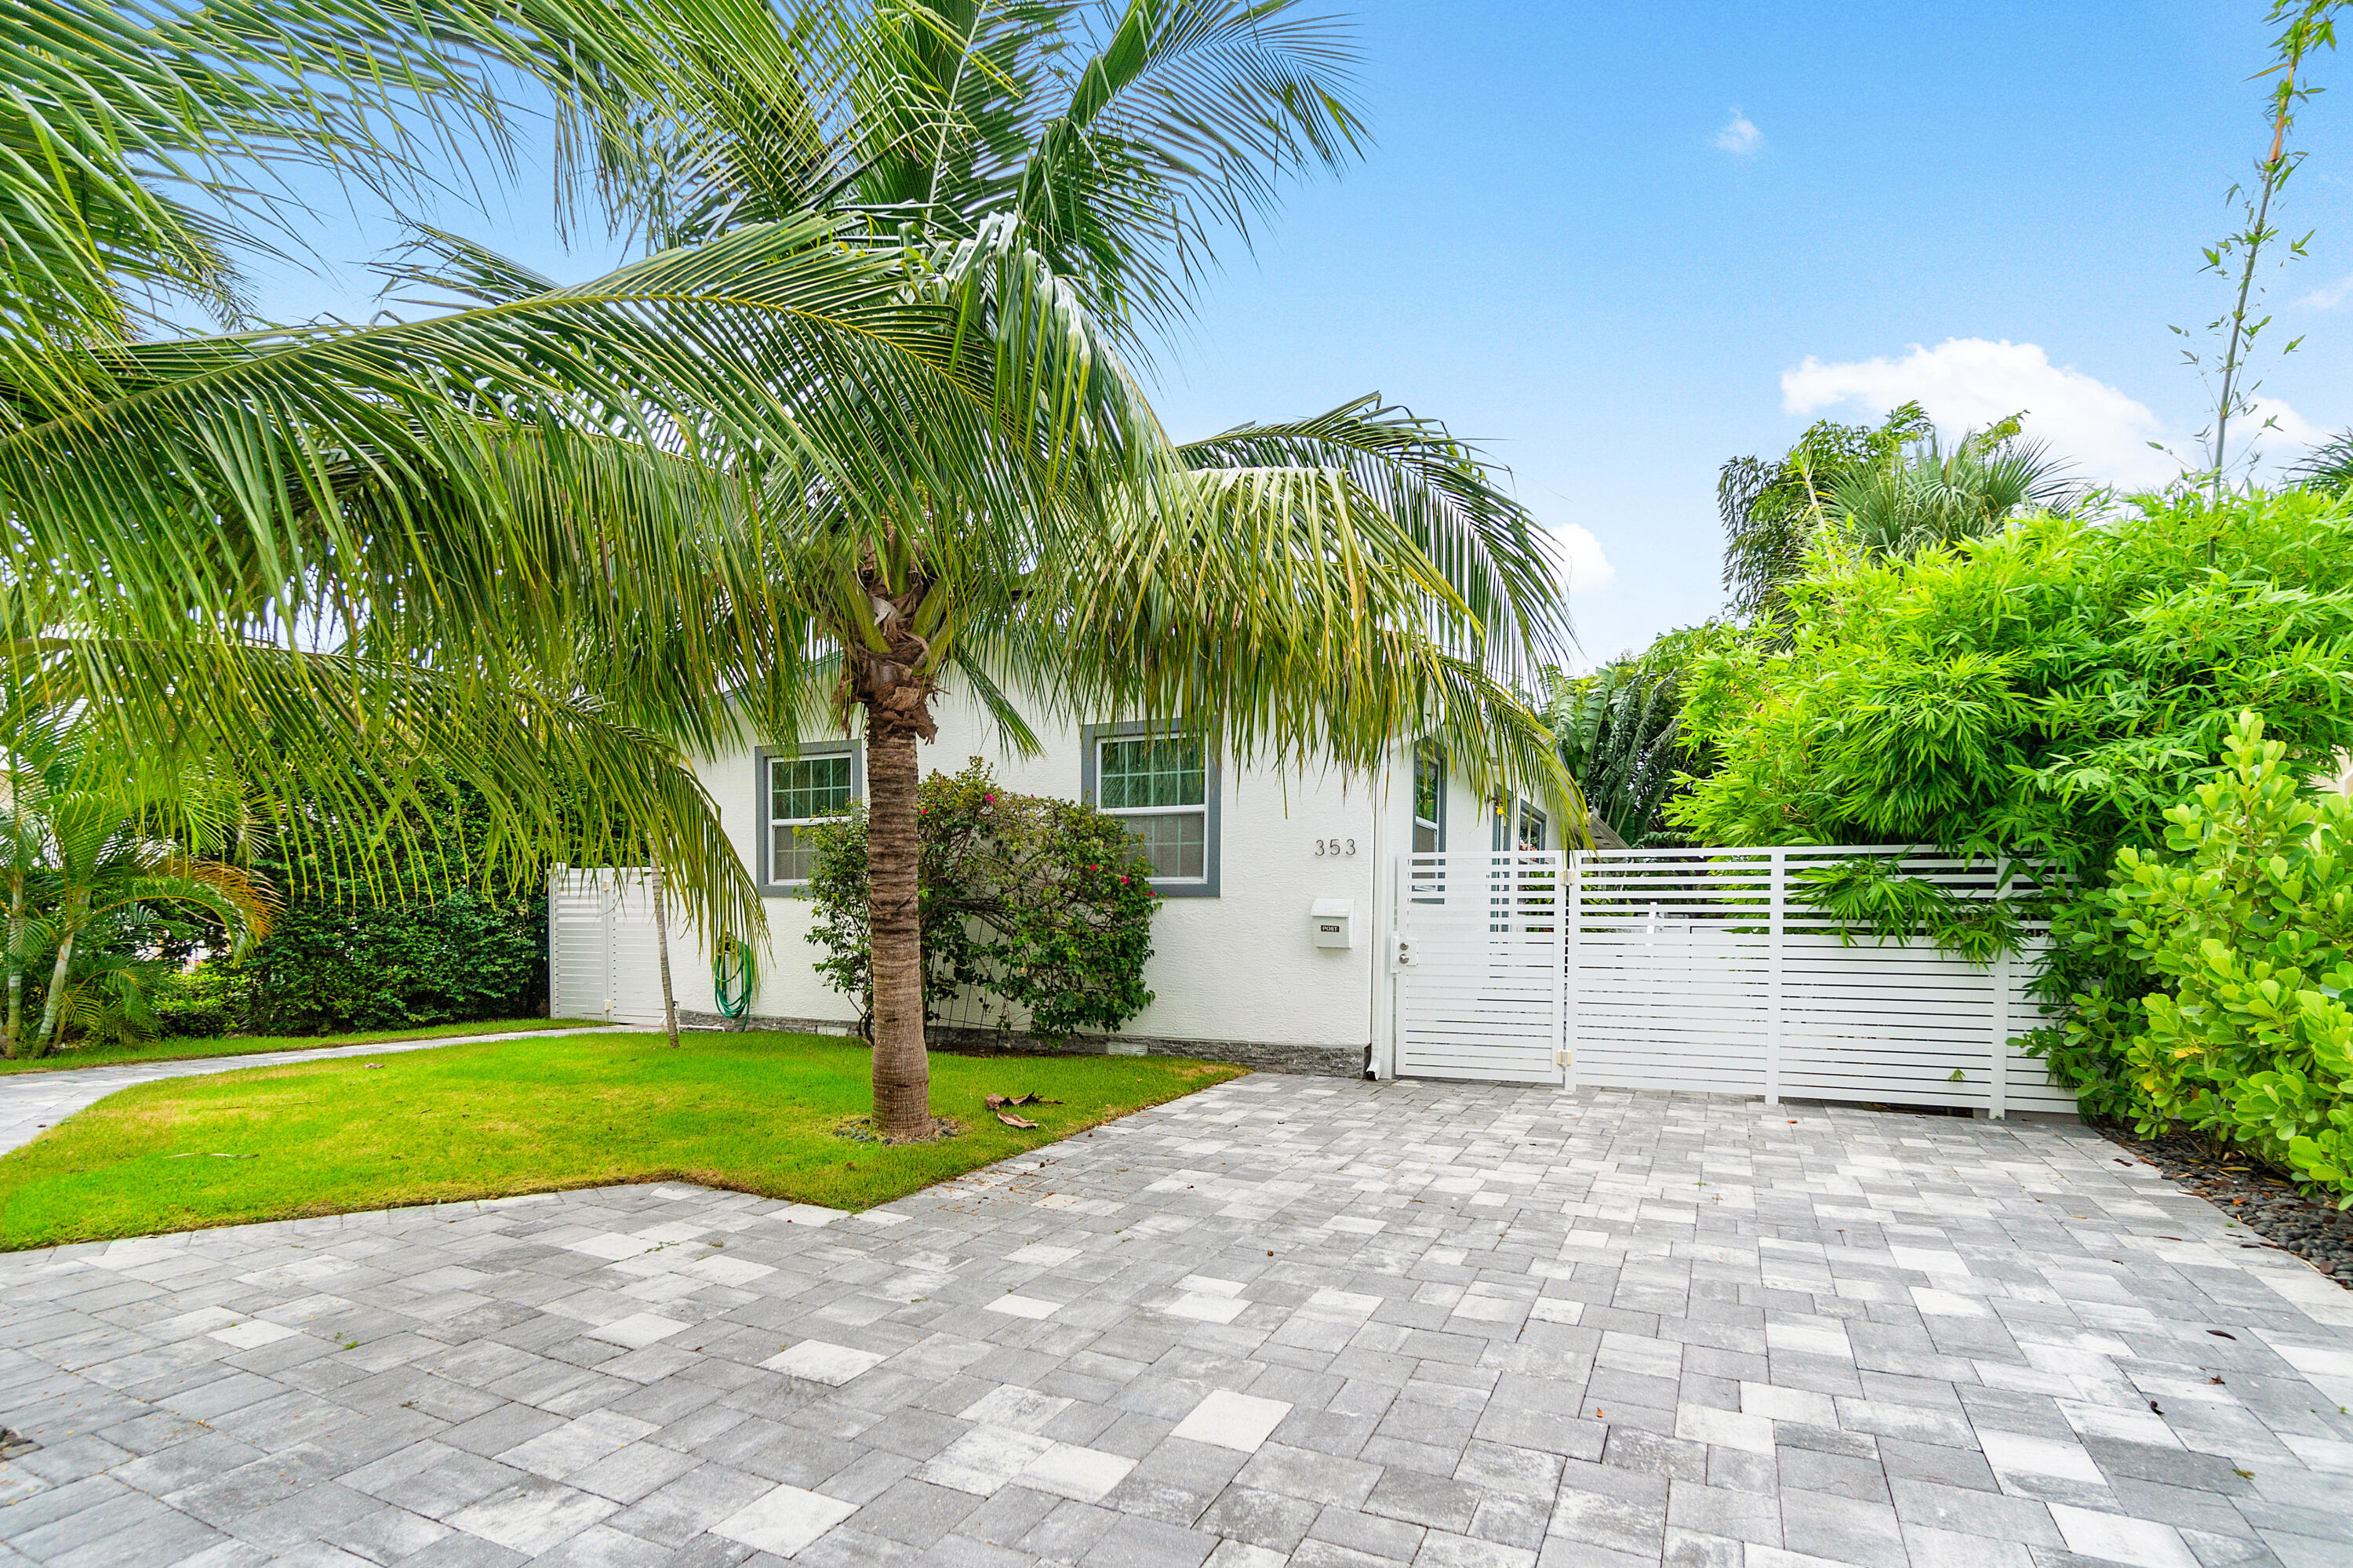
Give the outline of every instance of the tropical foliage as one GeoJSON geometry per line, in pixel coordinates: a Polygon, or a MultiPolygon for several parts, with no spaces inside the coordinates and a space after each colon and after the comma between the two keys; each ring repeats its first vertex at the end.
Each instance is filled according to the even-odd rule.
{"type": "Polygon", "coordinates": [[[1929,549],[1994,533],[2012,517],[2030,512],[2065,512],[2075,499],[2076,490],[2063,476],[2063,466],[2042,443],[2020,440],[2020,419],[2013,418],[1965,436],[1948,451],[1933,430],[1895,460],[1845,475],[1831,496],[1827,516],[1841,545],[1873,557],[1905,558],[1929,549]]]}
{"type": "MultiPolygon", "coordinates": [[[[1123,821],[1082,802],[1003,791],[981,758],[953,778],[934,772],[923,783],[920,802],[922,931],[927,1017],[935,1018],[952,1002],[974,1001],[1002,1028],[1024,1020],[1030,1034],[1058,1044],[1077,1032],[1115,1033],[1152,1001],[1144,975],[1159,901],[1150,884],[1151,866],[1123,821]]],[[[827,952],[817,968],[836,988],[858,999],[867,1029],[872,1015],[867,822],[862,810],[809,831],[818,848],[807,895],[817,916],[809,938],[827,952]]]]}
{"type": "Polygon", "coordinates": [[[1563,764],[1576,781],[1591,816],[1630,849],[1678,838],[1663,819],[1664,808],[1687,784],[1690,774],[1705,771],[1704,760],[1685,747],[1681,711],[1687,667],[1695,651],[1720,632],[1712,626],[1669,633],[1639,653],[1627,654],[1582,677],[1569,678],[1556,669],[1546,671],[1546,721],[1554,733],[1563,764]]]}
{"type": "Polygon", "coordinates": [[[2348,429],[2310,450],[2301,461],[2289,469],[2289,478],[2297,487],[2341,496],[2353,487],[2353,429],[2348,429]]]}
{"type": "Polygon", "coordinates": [[[1670,813],[1704,843],[1920,842],[2048,862],[2066,874],[2097,876],[2125,842],[2157,843],[2165,813],[2207,775],[2237,712],[2260,706],[2294,764],[2316,775],[2335,772],[2334,751],[2353,742],[2353,515],[2322,496],[2292,493],[2233,496],[2221,508],[2185,494],[2094,519],[2043,515],[2014,522],[2001,534],[1902,562],[1848,559],[1793,586],[1789,642],[1725,638],[1696,657],[1683,725],[1721,760],[1670,813]]]}
{"type": "Polygon", "coordinates": [[[487,810],[477,796],[454,792],[413,809],[427,819],[384,878],[353,869],[359,854],[336,845],[353,832],[380,832],[385,812],[354,823],[320,822],[293,845],[275,835],[259,835],[248,850],[248,864],[289,893],[268,934],[240,953],[210,959],[183,990],[188,1031],[206,1022],[195,1005],[207,1000],[219,1009],[226,1028],[267,1034],[343,1033],[531,1015],[547,1001],[547,957],[544,883],[511,881],[486,866],[480,850],[489,832],[487,810]]]}
{"type": "Polygon", "coordinates": [[[1888,464],[1899,457],[1905,444],[1929,435],[1934,427],[1918,403],[1905,403],[1876,427],[1822,420],[1809,428],[1782,458],[1767,461],[1753,456],[1730,459],[1721,468],[1717,487],[1718,508],[1726,533],[1724,581],[1734,614],[1744,620],[1772,620],[1783,615],[1784,586],[1803,573],[1808,556],[1840,484],[1850,476],[1888,464]]]}

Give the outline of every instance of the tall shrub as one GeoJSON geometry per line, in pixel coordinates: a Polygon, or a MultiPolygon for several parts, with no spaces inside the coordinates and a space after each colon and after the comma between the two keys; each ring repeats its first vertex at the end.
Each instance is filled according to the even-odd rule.
{"type": "MultiPolygon", "coordinates": [[[[1150,864],[1123,823],[1091,806],[1053,797],[1018,795],[999,789],[986,764],[976,757],[955,777],[934,772],[921,786],[918,806],[920,906],[927,1018],[954,998],[975,993],[1004,1019],[1018,1008],[1035,1037],[1058,1043],[1081,1031],[1117,1032],[1154,998],[1143,979],[1158,899],[1149,883],[1150,864]]],[[[826,951],[815,967],[835,988],[859,1000],[862,1024],[871,1024],[871,994],[866,818],[860,810],[813,830],[818,852],[808,892],[818,916],[809,938],[826,951]]]]}

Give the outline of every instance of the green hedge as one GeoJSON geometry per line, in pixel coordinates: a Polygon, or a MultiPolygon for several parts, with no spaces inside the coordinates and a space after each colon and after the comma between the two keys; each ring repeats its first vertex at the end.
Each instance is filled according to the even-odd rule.
{"type": "Polygon", "coordinates": [[[212,959],[181,980],[157,1005],[168,1033],[187,1036],[237,1033],[291,1035],[375,1030],[531,1015],[543,1011],[547,989],[544,885],[514,882],[482,868],[478,805],[453,792],[445,810],[432,812],[430,847],[411,849],[369,875],[327,835],[306,842],[326,846],[293,858],[278,842],[256,845],[251,863],[280,890],[286,901],[269,935],[238,959],[212,959]]]}
{"type": "Polygon", "coordinates": [[[505,897],[462,888],[427,904],[305,903],[289,906],[267,938],[242,959],[227,963],[228,1002],[242,1026],[258,1033],[294,1034],[379,1029],[531,1014],[542,1010],[547,988],[545,896],[505,897]]]}

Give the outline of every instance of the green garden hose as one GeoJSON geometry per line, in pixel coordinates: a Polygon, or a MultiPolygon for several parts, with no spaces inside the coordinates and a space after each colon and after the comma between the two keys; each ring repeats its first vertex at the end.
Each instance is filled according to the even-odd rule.
{"type": "Polygon", "coordinates": [[[713,998],[720,1013],[735,1022],[739,1030],[744,1027],[755,986],[756,971],[752,951],[745,944],[730,938],[722,944],[712,964],[713,998]]]}

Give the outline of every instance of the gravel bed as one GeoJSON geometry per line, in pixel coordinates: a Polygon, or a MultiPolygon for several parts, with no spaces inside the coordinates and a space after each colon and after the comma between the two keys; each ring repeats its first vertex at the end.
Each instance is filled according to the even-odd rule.
{"type": "Polygon", "coordinates": [[[2103,1134],[2143,1158],[2189,1192],[2206,1199],[2242,1225],[2281,1248],[2308,1261],[2344,1287],[2353,1288],[2353,1213],[2306,1195],[2291,1182],[2238,1156],[2217,1158],[2197,1142],[2181,1135],[2144,1139],[2118,1128],[2102,1128],[2103,1134]]]}

